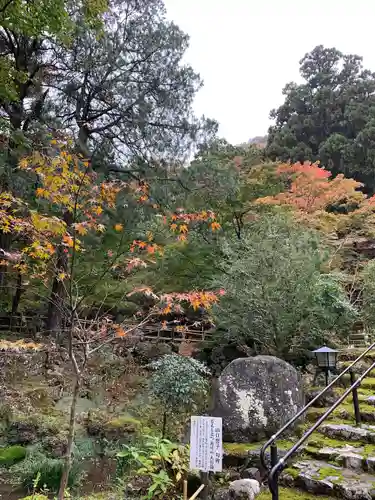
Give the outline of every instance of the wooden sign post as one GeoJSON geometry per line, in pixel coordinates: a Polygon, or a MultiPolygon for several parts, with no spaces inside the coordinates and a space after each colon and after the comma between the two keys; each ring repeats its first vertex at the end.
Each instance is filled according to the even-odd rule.
{"type": "Polygon", "coordinates": [[[201,471],[202,484],[196,493],[192,496],[190,500],[194,500],[203,490],[203,498],[207,500],[209,492],[209,472],[222,472],[222,466],[223,451],[222,442],[222,419],[217,417],[193,416],[191,418],[190,447],[190,469],[201,471]]]}

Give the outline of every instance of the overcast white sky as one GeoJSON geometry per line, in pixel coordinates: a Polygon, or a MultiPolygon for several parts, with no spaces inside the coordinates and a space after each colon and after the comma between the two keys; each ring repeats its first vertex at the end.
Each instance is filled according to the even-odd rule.
{"type": "Polygon", "coordinates": [[[190,48],[185,58],[203,78],[205,85],[196,98],[195,106],[197,113],[216,118],[220,124],[220,134],[233,143],[243,142],[254,136],[266,134],[270,122],[268,117],[270,109],[282,103],[281,90],[287,81],[298,80],[298,61],[318,44],[337,48],[343,52],[360,54],[364,59],[364,67],[375,71],[375,0],[267,0],[171,0],[165,0],[168,14],[191,38],[190,48]]]}

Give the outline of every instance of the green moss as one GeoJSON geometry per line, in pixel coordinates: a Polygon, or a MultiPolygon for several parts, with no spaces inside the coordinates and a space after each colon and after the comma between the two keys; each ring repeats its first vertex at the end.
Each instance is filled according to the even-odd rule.
{"type": "MultiPolygon", "coordinates": [[[[224,449],[227,454],[242,456],[242,455],[246,455],[249,451],[258,450],[262,447],[265,441],[260,442],[244,443],[224,443],[224,449]]],[[[289,449],[293,444],[292,440],[280,440],[276,442],[279,449],[289,449]]]]}
{"type": "Polygon", "coordinates": [[[48,497],[44,495],[36,494],[33,495],[21,498],[20,500],[48,500],[48,497]]]}
{"type": "Polygon", "coordinates": [[[371,377],[366,377],[361,383],[361,388],[364,389],[375,389],[375,378],[371,377]]]}
{"type": "MultiPolygon", "coordinates": [[[[317,498],[317,496],[308,493],[293,489],[284,488],[280,488],[280,498],[283,500],[312,500],[317,498]]],[[[270,491],[263,491],[258,497],[257,495],[257,500],[271,500],[272,498],[270,491]]],[[[329,497],[318,496],[319,500],[329,500],[329,497]]]]}
{"type": "Polygon", "coordinates": [[[293,467],[287,467],[284,472],[290,476],[294,479],[297,479],[299,475],[299,470],[293,467]]]}
{"type": "Polygon", "coordinates": [[[363,458],[374,457],[375,455],[375,444],[364,444],[363,446],[363,450],[362,455],[365,457],[363,458]]]}
{"type": "Polygon", "coordinates": [[[321,467],[315,476],[312,477],[315,479],[322,480],[328,477],[330,477],[330,481],[333,483],[339,482],[342,478],[343,477],[341,471],[333,467],[321,467]]]}
{"type": "Polygon", "coordinates": [[[26,448],[22,446],[15,445],[4,448],[0,448],[0,466],[8,467],[24,459],[26,455],[26,448]]]}
{"type": "Polygon", "coordinates": [[[67,428],[67,423],[66,418],[63,414],[54,412],[56,413],[50,414],[36,413],[32,415],[17,413],[13,415],[10,420],[10,424],[14,426],[26,424],[28,425],[35,426],[39,435],[48,434],[56,434],[63,430],[67,428]]]}
{"type": "Polygon", "coordinates": [[[228,454],[241,456],[245,454],[249,451],[251,451],[256,450],[261,448],[263,444],[263,442],[257,442],[253,443],[224,443],[224,451],[228,454]]]}
{"type": "MultiPolygon", "coordinates": [[[[324,447],[336,448],[340,448],[345,447],[348,443],[344,440],[335,439],[327,437],[325,435],[315,431],[309,439],[307,443],[307,449],[313,449],[318,450],[324,447]]],[[[353,447],[364,448],[368,447],[370,449],[374,448],[375,450],[375,445],[367,444],[363,442],[358,440],[359,441],[350,441],[350,443],[353,447]]]]}
{"type": "Polygon", "coordinates": [[[107,422],[105,426],[108,430],[111,429],[122,430],[125,432],[134,432],[138,431],[141,427],[141,422],[138,420],[128,415],[121,415],[115,418],[114,418],[107,422]]]}

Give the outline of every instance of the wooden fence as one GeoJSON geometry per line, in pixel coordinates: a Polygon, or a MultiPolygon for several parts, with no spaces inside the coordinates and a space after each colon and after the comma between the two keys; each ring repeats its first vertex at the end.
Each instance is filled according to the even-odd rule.
{"type": "MultiPolygon", "coordinates": [[[[131,331],[125,338],[143,340],[154,340],[164,342],[183,342],[200,343],[211,339],[213,330],[206,330],[203,328],[182,327],[178,325],[164,325],[160,323],[143,325],[139,327],[135,324],[130,322],[121,323],[122,329],[131,331]]],[[[11,333],[29,337],[37,334],[48,335],[50,332],[44,328],[45,321],[44,317],[19,316],[11,318],[8,316],[0,316],[0,333],[6,334],[11,333]]],[[[100,324],[94,320],[81,319],[79,322],[81,328],[96,331],[100,328],[100,324]]],[[[59,332],[64,333],[68,328],[61,328],[59,332]]]]}

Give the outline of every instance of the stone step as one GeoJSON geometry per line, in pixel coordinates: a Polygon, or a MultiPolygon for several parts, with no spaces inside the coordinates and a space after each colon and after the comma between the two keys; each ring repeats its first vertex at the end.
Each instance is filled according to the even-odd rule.
{"type": "MultiPolygon", "coordinates": [[[[223,465],[226,468],[233,468],[254,467],[262,469],[260,461],[260,454],[262,443],[253,443],[248,445],[244,444],[229,444],[224,444],[223,465]]],[[[278,448],[278,457],[282,458],[293,445],[292,441],[283,440],[277,442],[278,448]]],[[[270,449],[268,449],[265,454],[265,459],[269,468],[271,464],[270,453],[270,449]]],[[[298,451],[295,456],[299,456],[303,454],[306,446],[302,446],[298,451]]]]}
{"type": "Polygon", "coordinates": [[[280,478],[280,482],[285,486],[304,489],[307,492],[319,495],[325,495],[337,497],[346,500],[368,500],[375,499],[375,476],[364,472],[360,473],[350,469],[330,464],[328,462],[316,460],[304,460],[295,463],[284,471],[280,478]]]}
{"type": "Polygon", "coordinates": [[[329,438],[338,439],[348,441],[353,441],[367,443],[375,443],[375,426],[368,425],[362,424],[359,428],[348,424],[338,424],[324,424],[317,430],[321,433],[325,435],[329,438]]]}
{"type": "MultiPolygon", "coordinates": [[[[348,348],[341,351],[340,352],[338,356],[338,360],[341,361],[353,361],[356,359],[363,353],[364,349],[348,348]]],[[[374,349],[370,351],[361,359],[369,360],[367,359],[374,360],[375,360],[375,349],[374,349]]]]}
{"type": "Polygon", "coordinates": [[[341,447],[324,446],[320,448],[316,448],[312,446],[307,446],[304,452],[315,459],[334,463],[345,468],[357,471],[358,472],[368,472],[374,475],[375,471],[375,446],[371,445],[355,446],[346,444],[341,447]]]}
{"type": "MultiPolygon", "coordinates": [[[[348,421],[345,423],[355,423],[355,413],[353,404],[349,401],[336,409],[327,419],[327,421],[337,420],[344,421],[348,421]]],[[[367,395],[365,399],[360,396],[359,405],[361,421],[365,423],[375,423],[375,412],[374,408],[375,402],[374,400],[369,400],[367,395]]],[[[306,415],[307,422],[315,423],[327,410],[327,408],[310,408],[306,415]]]]}

